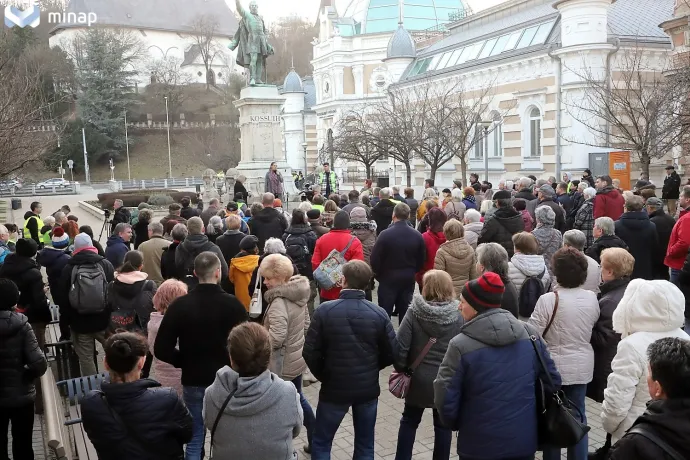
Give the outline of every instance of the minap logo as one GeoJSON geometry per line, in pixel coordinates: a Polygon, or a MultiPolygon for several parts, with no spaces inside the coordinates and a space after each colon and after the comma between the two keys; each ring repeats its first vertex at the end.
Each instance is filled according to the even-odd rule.
{"type": "MultiPolygon", "coordinates": [[[[38,26],[41,20],[39,7],[35,4],[29,4],[26,8],[22,9],[18,6],[8,5],[5,8],[5,25],[10,28],[16,26],[23,28],[28,26],[34,28],[38,26]]],[[[49,12],[47,16],[48,23],[57,25],[60,24],[80,25],[91,26],[97,22],[97,14],[90,12],[49,12]]]]}

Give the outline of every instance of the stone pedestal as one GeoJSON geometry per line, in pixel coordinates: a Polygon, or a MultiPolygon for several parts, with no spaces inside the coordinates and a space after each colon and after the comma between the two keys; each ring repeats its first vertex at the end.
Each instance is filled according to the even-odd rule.
{"type": "Polygon", "coordinates": [[[256,87],[247,87],[241,90],[240,99],[234,102],[240,113],[239,120],[241,136],[241,160],[236,169],[238,173],[244,175],[247,179],[244,185],[252,194],[252,201],[256,201],[265,192],[265,177],[272,162],[276,162],[279,170],[284,178],[284,191],[293,198],[297,193],[292,176],[292,167],[287,162],[282,148],[281,135],[281,108],[284,102],[284,97],[280,95],[276,86],[258,86],[256,87]]]}
{"type": "Polygon", "coordinates": [[[110,180],[109,183],[109,188],[112,192],[116,192],[120,191],[119,182],[115,180],[110,180]]]}

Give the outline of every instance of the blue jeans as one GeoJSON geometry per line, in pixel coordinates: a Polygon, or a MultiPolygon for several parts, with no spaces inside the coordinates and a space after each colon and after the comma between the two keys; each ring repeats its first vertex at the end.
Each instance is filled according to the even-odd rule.
{"type": "MultiPolygon", "coordinates": [[[[316,423],[314,431],[311,456],[312,460],[330,460],[333,439],[343,419],[351,406],[347,404],[337,404],[320,401],[317,406],[316,423]]],[[[378,398],[373,400],[365,403],[352,405],[354,436],[354,449],[353,460],[374,460],[375,427],[377,415],[378,398]]]]}
{"type": "Polygon", "coordinates": [[[679,278],[681,271],[681,270],[671,268],[670,271],[670,282],[676,285],[678,285],[679,278]]]}
{"type": "Polygon", "coordinates": [[[308,401],[305,397],[302,390],[302,376],[300,375],[292,381],[296,388],[299,394],[300,398],[300,403],[303,411],[304,425],[307,430],[308,445],[311,446],[312,444],[313,431],[316,420],[314,415],[313,410],[308,401]]]}
{"type": "Polygon", "coordinates": [[[190,412],[193,420],[193,436],[191,441],[186,445],[185,456],[185,460],[201,460],[204,455],[205,429],[202,413],[205,387],[187,386],[183,386],[183,397],[185,404],[190,412]]]}
{"type": "Polygon", "coordinates": [[[403,283],[379,282],[378,293],[378,301],[380,306],[391,316],[394,306],[398,316],[399,325],[400,325],[411,302],[415,288],[415,282],[413,280],[407,283],[403,283]]]}
{"type": "MultiPolygon", "coordinates": [[[[411,460],[417,429],[422,419],[424,408],[412,406],[406,403],[405,405],[400,423],[395,460],[411,460]]],[[[448,460],[450,456],[452,436],[451,430],[443,427],[436,409],[432,409],[433,413],[434,433],[434,441],[433,460],[448,460]]]]}
{"type": "MultiPolygon", "coordinates": [[[[581,423],[587,423],[585,407],[586,384],[578,384],[576,385],[565,385],[561,387],[563,391],[572,404],[580,410],[582,415],[581,423]]],[[[567,460],[587,460],[588,456],[588,435],[584,435],[586,436],[576,445],[567,449],[567,460]]],[[[543,460],[561,460],[561,449],[549,447],[544,449],[543,454],[543,460]]]]}

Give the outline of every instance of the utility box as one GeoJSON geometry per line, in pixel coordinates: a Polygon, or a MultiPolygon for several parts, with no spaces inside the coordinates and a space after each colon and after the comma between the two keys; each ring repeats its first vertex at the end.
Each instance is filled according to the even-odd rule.
{"type": "Polygon", "coordinates": [[[594,177],[607,175],[614,179],[620,180],[620,187],[624,190],[631,190],[631,169],[630,152],[626,151],[611,151],[609,152],[589,153],[589,167],[594,177]]]}

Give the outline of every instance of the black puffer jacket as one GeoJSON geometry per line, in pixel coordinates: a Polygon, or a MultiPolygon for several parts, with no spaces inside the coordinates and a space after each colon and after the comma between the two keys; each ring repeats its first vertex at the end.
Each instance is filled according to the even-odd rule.
{"type": "Polygon", "coordinates": [[[380,200],[377,205],[372,208],[371,215],[372,219],[376,222],[377,226],[377,236],[383,231],[387,229],[390,225],[392,221],[393,211],[395,207],[395,203],[388,199],[380,200]]]}
{"type": "Polygon", "coordinates": [[[0,269],[0,278],[6,278],[12,280],[17,286],[20,292],[20,297],[18,305],[18,309],[27,316],[30,323],[49,323],[52,319],[49,308],[48,300],[44,290],[44,283],[42,275],[38,266],[34,259],[25,257],[21,257],[16,254],[9,254],[6,258],[4,263],[0,269]]]}
{"type": "Polygon", "coordinates": [[[510,207],[497,209],[492,217],[485,222],[478,240],[478,244],[495,242],[501,244],[507,251],[510,259],[514,254],[514,246],[512,240],[512,236],[517,233],[524,231],[524,224],[521,213],[510,207]]]}
{"type": "Polygon", "coordinates": [[[6,408],[19,407],[30,403],[35,397],[35,389],[33,381],[45,373],[47,368],[47,362],[43,353],[40,349],[32,328],[28,323],[27,317],[19,313],[3,310],[0,314],[0,363],[0,408],[6,408]]]}
{"type": "Polygon", "coordinates": [[[587,386],[587,396],[600,403],[604,401],[604,391],[607,385],[607,380],[611,370],[611,363],[617,352],[617,348],[622,336],[613,330],[612,316],[631,279],[627,277],[606,282],[600,286],[599,302],[600,310],[600,316],[592,331],[591,344],[594,351],[594,372],[593,379],[587,386]]]}
{"type": "Polygon", "coordinates": [[[310,279],[313,279],[313,272],[311,264],[311,255],[313,255],[317,239],[316,235],[309,224],[296,224],[289,227],[282,236],[282,240],[285,244],[286,248],[288,247],[288,238],[290,238],[290,244],[294,241],[298,241],[302,238],[306,243],[310,255],[307,257],[306,264],[302,263],[298,269],[300,269],[300,274],[310,279]]]}
{"type": "Polygon", "coordinates": [[[113,216],[111,223],[111,235],[114,234],[115,228],[119,223],[131,223],[131,215],[130,210],[123,206],[118,209],[114,211],[113,216]]]}
{"type": "Polygon", "coordinates": [[[339,299],[323,303],[315,311],[304,345],[303,356],[313,374],[322,382],[319,396],[320,400],[338,404],[356,404],[370,401],[380,396],[379,371],[393,363],[396,348],[395,333],[388,316],[382,308],[366,300],[364,291],[346,289],[341,291],[339,299]]]}
{"type": "Polygon", "coordinates": [[[162,251],[164,252],[161,257],[161,274],[164,280],[175,278],[179,279],[179,276],[175,262],[176,256],[176,251],[180,244],[179,242],[174,242],[162,251]]]}
{"type": "Polygon", "coordinates": [[[108,306],[110,311],[115,311],[119,309],[126,310],[134,308],[139,322],[139,327],[145,331],[151,314],[154,310],[153,303],[153,297],[157,291],[157,287],[154,281],[146,279],[147,275],[141,272],[120,273],[108,286],[108,306]]]}
{"type": "Polygon", "coordinates": [[[612,248],[619,248],[628,249],[627,245],[622,239],[615,235],[604,235],[599,238],[595,240],[593,244],[586,250],[585,254],[593,259],[598,263],[601,264],[600,256],[601,252],[605,249],[612,248]]]}
{"type": "MultiPolygon", "coordinates": [[[[176,272],[179,276],[183,277],[188,274],[192,274],[195,258],[203,252],[212,252],[216,254],[220,260],[222,274],[222,278],[228,278],[228,266],[222,252],[218,246],[210,242],[207,236],[202,234],[189,235],[179,246],[175,251],[175,260],[176,272]]],[[[185,279],[179,278],[183,281],[185,279]]]]}
{"type": "Polygon", "coordinates": [[[662,190],[662,199],[678,199],[680,195],[681,177],[674,171],[664,179],[664,184],[662,190]]]}
{"type": "MultiPolygon", "coordinates": [[[[665,400],[656,400],[649,403],[647,409],[635,422],[633,427],[639,427],[654,434],[664,441],[679,454],[681,458],[690,459],[690,444],[688,440],[690,436],[690,399],[669,399],[665,400]]],[[[608,460],[674,460],[671,456],[666,453],[655,443],[640,434],[629,432],[615,444],[609,453],[608,460]]]]}
{"type": "Polygon", "coordinates": [[[114,269],[112,265],[108,260],[94,252],[87,250],[82,250],[74,255],[68,262],[62,273],[57,291],[52,293],[54,300],[60,307],[60,324],[63,334],[69,333],[63,328],[66,326],[73,328],[76,332],[85,334],[103,331],[107,328],[110,317],[110,312],[106,309],[101,313],[86,315],[79,313],[72,308],[69,299],[69,293],[71,285],[71,275],[76,266],[84,264],[100,264],[105,273],[107,282],[113,281],[114,275],[114,269]]]}
{"type": "Polygon", "coordinates": [[[137,224],[133,227],[134,237],[134,247],[135,251],[141,244],[149,240],[148,230],[148,226],[150,222],[145,220],[138,220],[137,224]]]}
{"type": "Polygon", "coordinates": [[[650,220],[646,212],[640,211],[638,212],[627,212],[622,215],[619,220],[615,222],[615,234],[627,244],[630,252],[635,259],[635,264],[631,279],[642,278],[648,280],[654,279],[655,267],[662,263],[667,249],[660,250],[656,226],[650,220]]]}
{"type": "Polygon", "coordinates": [[[49,246],[38,252],[37,261],[39,265],[46,268],[46,272],[48,276],[48,282],[52,293],[59,288],[59,281],[61,277],[62,271],[70,259],[70,255],[64,250],[55,249],[49,246]]]}
{"type": "Polygon", "coordinates": [[[142,379],[128,383],[102,383],[102,391],[93,391],[86,395],[81,403],[83,425],[101,460],[159,460],[184,459],[183,445],[192,439],[192,416],[173,388],[162,388],[159,383],[150,379],[142,379]],[[120,420],[116,420],[103,399],[104,395],[111,409],[119,416],[120,420]],[[130,434],[135,433],[136,437],[130,434]]]}
{"type": "Polygon", "coordinates": [[[264,208],[249,220],[250,233],[258,238],[258,245],[260,252],[262,252],[266,241],[272,237],[280,239],[288,227],[288,222],[283,213],[273,208],[264,208]]]}

